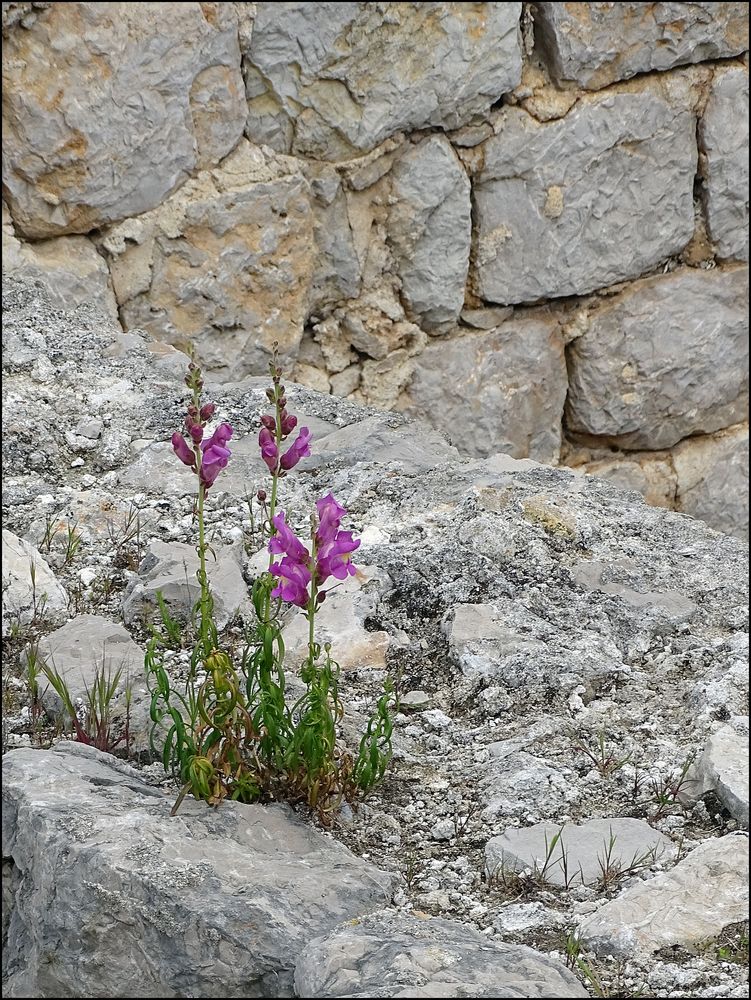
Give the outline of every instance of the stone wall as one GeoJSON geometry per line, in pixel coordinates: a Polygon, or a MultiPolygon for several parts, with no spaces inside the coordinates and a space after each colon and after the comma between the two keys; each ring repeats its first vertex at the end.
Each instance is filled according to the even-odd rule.
{"type": "Polygon", "coordinates": [[[746,3],[187,3],[3,3],[4,267],[38,275],[60,304],[95,299],[126,328],[140,328],[181,348],[194,343],[204,364],[229,381],[264,371],[274,341],[299,382],[352,400],[425,416],[470,455],[499,452],[582,468],[642,492],[650,501],[705,519],[721,530],[743,535],[747,529],[748,9],[746,3]]]}

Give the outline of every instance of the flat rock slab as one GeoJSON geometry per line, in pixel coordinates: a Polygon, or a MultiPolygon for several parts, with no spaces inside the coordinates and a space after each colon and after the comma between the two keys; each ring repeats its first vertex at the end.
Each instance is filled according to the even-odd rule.
{"type": "Polygon", "coordinates": [[[725,927],[748,919],[749,893],[748,837],[742,834],[730,834],[718,839],[705,841],[672,870],[626,890],[579,925],[578,936],[589,947],[599,953],[632,957],[636,951],[648,954],[673,945],[688,946],[717,937],[725,927]]]}
{"type": "Polygon", "coordinates": [[[287,807],[226,804],[216,811],[186,798],[176,818],[169,815],[173,799],[143,782],[135,771],[109,756],[69,742],[52,751],[15,750],[5,755],[3,781],[3,857],[12,858],[21,878],[10,923],[6,961],[8,996],[111,996],[116,984],[117,995],[135,997],[292,997],[294,959],[314,935],[326,934],[338,924],[388,904],[391,892],[391,878],[302,822],[287,807]]]}
{"type": "Polygon", "coordinates": [[[747,827],[749,823],[749,733],[741,734],[730,726],[724,726],[709,738],[697,767],[705,791],[712,789],[737,821],[747,827]]]}
{"type": "Polygon", "coordinates": [[[559,841],[552,847],[554,839],[562,827],[553,823],[540,823],[528,828],[511,828],[488,842],[485,849],[486,869],[491,875],[503,868],[514,871],[530,870],[544,873],[545,879],[555,885],[595,884],[607,867],[626,869],[638,860],[648,861],[649,852],[653,851],[655,860],[665,859],[675,856],[676,850],[670,839],[653,829],[644,821],[626,818],[593,819],[581,825],[564,826],[559,841]]]}
{"type": "MultiPolygon", "coordinates": [[[[120,688],[124,689],[127,683],[144,679],[144,654],[124,627],[98,615],[79,615],[64,626],[41,639],[37,649],[39,657],[50,667],[63,677],[73,700],[86,697],[86,692],[92,688],[97,672],[104,672],[105,679],[113,679],[118,670],[122,671],[120,688]]],[[[42,702],[47,712],[54,716],[63,714],[63,703],[58,695],[50,685],[42,694],[42,702]]]]}
{"type": "MultiPolygon", "coordinates": [[[[183,543],[152,541],[139,568],[139,576],[128,588],[123,596],[123,617],[126,623],[140,620],[145,616],[158,619],[157,591],[161,593],[171,615],[186,621],[200,596],[200,587],[196,578],[199,562],[195,547],[183,543]]],[[[208,552],[206,568],[214,604],[215,621],[219,628],[225,627],[236,612],[251,613],[251,607],[247,586],[243,578],[237,551],[233,548],[215,546],[213,555],[208,552]]]]}
{"type": "Polygon", "coordinates": [[[6,615],[26,624],[41,613],[47,618],[64,616],[67,611],[68,601],[66,592],[41,554],[30,543],[4,528],[2,534],[2,579],[3,635],[6,631],[6,615]]]}
{"type": "Polygon", "coordinates": [[[382,911],[340,927],[330,935],[317,938],[300,954],[295,973],[296,994],[303,997],[404,998],[437,998],[584,997],[588,995],[575,976],[560,963],[527,947],[494,943],[468,925],[437,918],[423,919],[382,911]]]}

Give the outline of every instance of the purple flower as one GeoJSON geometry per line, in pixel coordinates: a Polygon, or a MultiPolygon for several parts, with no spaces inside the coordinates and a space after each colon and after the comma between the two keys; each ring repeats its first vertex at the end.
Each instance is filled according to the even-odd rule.
{"type": "Polygon", "coordinates": [[[310,442],[311,440],[311,431],[306,427],[302,427],[297,438],[280,460],[280,465],[283,470],[287,471],[294,467],[302,458],[311,454],[310,442]]]}
{"type": "Polygon", "coordinates": [[[346,509],[337,502],[331,493],[316,502],[319,521],[319,526],[316,534],[317,542],[321,544],[331,540],[335,535],[343,518],[347,513],[346,509]]]}
{"type": "Polygon", "coordinates": [[[308,550],[289,527],[286,523],[285,514],[283,510],[273,517],[275,532],[268,545],[269,552],[276,555],[285,555],[298,562],[307,565],[310,559],[310,554],[308,550]]]}
{"type": "Polygon", "coordinates": [[[279,453],[275,438],[271,431],[264,425],[259,434],[259,445],[261,449],[261,455],[269,470],[273,475],[277,470],[279,453]]]}
{"type": "Polygon", "coordinates": [[[179,459],[188,466],[195,467],[196,458],[195,453],[185,439],[179,432],[175,432],[172,436],[171,440],[173,448],[179,459]]]}
{"type": "Polygon", "coordinates": [[[283,437],[287,437],[294,429],[297,425],[297,417],[289,414],[284,409],[281,413],[280,425],[282,434],[283,437]]]}
{"type": "Polygon", "coordinates": [[[213,485],[220,471],[226,467],[231,456],[230,450],[226,445],[234,431],[228,423],[221,423],[209,439],[201,443],[202,458],[200,473],[200,479],[206,490],[213,485]]]}
{"type": "Polygon", "coordinates": [[[324,543],[317,552],[316,571],[317,584],[322,584],[331,576],[339,580],[344,580],[348,576],[355,575],[356,569],[350,560],[352,552],[358,548],[361,540],[354,540],[351,532],[343,531],[338,531],[333,539],[324,543]]]}
{"type": "Polygon", "coordinates": [[[310,599],[308,591],[308,587],[311,581],[311,572],[308,566],[286,555],[279,564],[272,564],[270,571],[279,581],[277,585],[271,592],[272,597],[281,599],[302,608],[307,606],[310,599]]]}

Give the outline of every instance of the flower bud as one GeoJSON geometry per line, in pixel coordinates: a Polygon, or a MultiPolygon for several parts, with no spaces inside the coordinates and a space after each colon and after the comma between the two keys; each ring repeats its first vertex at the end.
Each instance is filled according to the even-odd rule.
{"type": "Polygon", "coordinates": [[[268,399],[271,403],[275,403],[275,395],[273,390],[271,389],[267,389],[266,391],[266,395],[268,399]]]}
{"type": "Polygon", "coordinates": [[[271,431],[276,431],[276,422],[274,418],[270,415],[263,415],[261,418],[261,424],[266,428],[271,431]]]}
{"type": "Polygon", "coordinates": [[[281,430],[284,437],[288,436],[293,431],[297,424],[297,417],[289,414],[284,410],[281,415],[281,430]]]}
{"type": "Polygon", "coordinates": [[[256,495],[259,502],[261,503],[265,503],[267,496],[265,490],[259,489],[256,495]]]}
{"type": "Polygon", "coordinates": [[[326,591],[320,591],[316,596],[317,601],[318,605],[322,604],[325,601],[327,593],[326,591]]]}
{"type": "Polygon", "coordinates": [[[190,404],[187,408],[187,413],[193,418],[197,417],[199,412],[197,407],[193,404],[190,404]]]}
{"type": "Polygon", "coordinates": [[[203,428],[200,424],[194,423],[189,428],[189,432],[192,439],[196,444],[201,441],[203,437],[204,432],[203,428]]]}
{"type": "Polygon", "coordinates": [[[210,420],[213,415],[215,411],[215,405],[212,403],[206,403],[201,407],[200,412],[200,418],[202,421],[206,421],[210,420]]]}
{"type": "MultiPolygon", "coordinates": [[[[281,409],[285,408],[287,404],[287,398],[283,395],[278,399],[278,404],[281,409]]],[[[280,391],[283,393],[284,391],[283,386],[280,391]]]]}

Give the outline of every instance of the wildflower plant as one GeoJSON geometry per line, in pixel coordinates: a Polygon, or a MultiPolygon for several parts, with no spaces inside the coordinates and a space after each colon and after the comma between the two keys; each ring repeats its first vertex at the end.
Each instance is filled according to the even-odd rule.
{"type": "Polygon", "coordinates": [[[240,656],[222,645],[214,619],[207,565],[208,553],[204,514],[207,495],[231,457],[232,426],[222,422],[209,436],[207,426],[215,411],[214,404],[202,402],[203,383],[199,367],[192,360],[185,381],[192,394],[185,420],[185,432],[171,436],[175,455],[195,472],[200,596],[194,610],[194,639],[185,681],[170,676],[170,654],[178,626],[160,600],[161,628],[154,628],[145,659],[151,695],[152,747],[159,743],[164,768],[174,774],[181,786],[173,814],[187,793],[216,807],[226,798],[247,802],[276,799],[305,803],[327,822],[343,800],[351,801],[382,779],[391,756],[390,690],[387,685],[354,755],[339,745],[336,728],[344,713],[339,693],[339,669],[329,645],[316,642],[315,617],[331,587],[357,572],[351,560],[360,543],[341,525],[348,511],[330,494],[317,501],[306,540],[296,534],[279,502],[281,482],[311,450],[312,435],[306,426],[297,430],[297,418],[289,413],[279,367],[271,362],[272,383],[266,394],[274,412],[263,416],[257,444],[271,479],[269,492],[260,488],[255,495],[261,515],[252,524],[268,547],[268,568],[254,583],[250,593],[255,619],[247,626],[240,656]],[[308,620],[308,652],[300,674],[306,690],[292,705],[287,695],[281,615],[286,604],[302,609],[308,620]]]}

